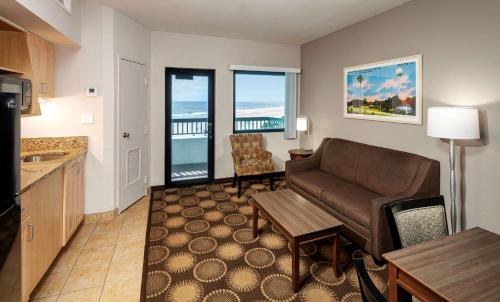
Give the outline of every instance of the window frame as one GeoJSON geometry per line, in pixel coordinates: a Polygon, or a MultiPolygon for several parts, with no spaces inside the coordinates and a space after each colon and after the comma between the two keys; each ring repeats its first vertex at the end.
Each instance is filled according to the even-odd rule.
{"type": "MultiPolygon", "coordinates": [[[[286,128],[272,129],[248,130],[237,130],[236,127],[236,73],[240,74],[263,75],[286,76],[285,72],[258,71],[237,70],[233,70],[233,127],[233,134],[257,133],[265,133],[280,132],[284,132],[286,128]]],[[[286,105],[286,99],[285,101],[285,107],[286,105]]]]}

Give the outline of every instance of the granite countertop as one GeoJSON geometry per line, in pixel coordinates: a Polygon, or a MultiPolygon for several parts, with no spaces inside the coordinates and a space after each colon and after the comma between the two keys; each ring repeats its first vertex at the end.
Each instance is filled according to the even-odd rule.
{"type": "Polygon", "coordinates": [[[80,137],[58,137],[36,138],[21,138],[21,157],[33,155],[52,154],[65,154],[65,155],[54,160],[38,162],[33,162],[21,163],[21,182],[20,193],[23,193],[40,180],[61,168],[69,162],[87,153],[87,145],[88,137],[80,137]]]}

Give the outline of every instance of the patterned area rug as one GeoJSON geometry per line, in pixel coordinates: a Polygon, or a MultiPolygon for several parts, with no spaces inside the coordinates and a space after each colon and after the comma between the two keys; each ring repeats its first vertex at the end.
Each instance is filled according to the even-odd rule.
{"type": "MultiPolygon", "coordinates": [[[[341,249],[342,275],[336,279],[330,264],[331,254],[331,242],[323,241],[302,245],[301,250],[300,272],[302,283],[301,292],[293,293],[291,282],[291,254],[289,242],[264,218],[259,218],[258,224],[261,231],[257,239],[252,238],[252,218],[251,195],[260,191],[269,190],[268,184],[246,182],[244,186],[245,190],[241,198],[237,198],[237,190],[229,184],[204,185],[171,189],[153,192],[149,219],[148,242],[145,259],[142,297],[143,301],[195,302],[282,301],[361,301],[357,276],[351,261],[351,255],[360,250],[343,237],[341,249]]],[[[386,266],[378,267],[369,255],[364,254],[366,266],[371,277],[378,289],[385,293],[387,289],[386,278],[386,266]]],[[[284,180],[276,181],[277,190],[285,188],[286,184],[284,180]]]]}

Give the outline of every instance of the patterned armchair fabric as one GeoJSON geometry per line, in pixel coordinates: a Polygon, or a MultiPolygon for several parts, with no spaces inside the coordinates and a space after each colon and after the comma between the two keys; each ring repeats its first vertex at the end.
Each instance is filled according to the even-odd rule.
{"type": "Polygon", "coordinates": [[[263,136],[262,134],[239,134],[237,135],[231,135],[230,138],[232,149],[232,154],[235,173],[239,176],[256,175],[274,172],[273,164],[271,160],[272,154],[262,148],[263,136]]]}
{"type": "Polygon", "coordinates": [[[401,242],[402,247],[406,247],[430,240],[437,239],[448,235],[448,234],[445,210],[444,206],[439,205],[431,206],[405,210],[394,214],[394,216],[401,242]]]}

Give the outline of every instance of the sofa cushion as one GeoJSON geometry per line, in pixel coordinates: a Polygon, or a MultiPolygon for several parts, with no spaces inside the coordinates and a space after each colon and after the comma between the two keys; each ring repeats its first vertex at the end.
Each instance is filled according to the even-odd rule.
{"type": "Polygon", "coordinates": [[[348,184],[347,182],[337,177],[320,170],[306,170],[290,175],[289,181],[301,189],[314,196],[319,199],[323,190],[330,188],[334,188],[348,184]]]}
{"type": "Polygon", "coordinates": [[[328,188],[323,191],[320,198],[322,201],[332,207],[337,211],[346,216],[356,221],[361,225],[367,228],[371,227],[370,225],[371,200],[380,196],[376,193],[368,190],[358,185],[352,184],[348,184],[343,186],[335,188],[328,188]]]}
{"type": "Polygon", "coordinates": [[[341,139],[330,139],[326,144],[325,144],[321,160],[320,169],[332,175],[334,175],[353,183],[355,179],[356,167],[360,155],[365,145],[358,143],[341,139]]]}

